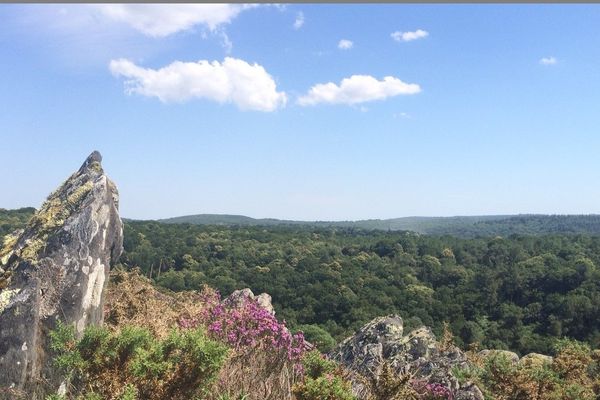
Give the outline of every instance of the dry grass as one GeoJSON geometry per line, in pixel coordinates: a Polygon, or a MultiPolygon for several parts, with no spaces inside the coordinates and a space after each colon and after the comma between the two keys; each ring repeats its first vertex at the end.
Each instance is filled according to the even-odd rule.
{"type": "MultiPolygon", "coordinates": [[[[176,326],[181,317],[190,318],[201,313],[204,307],[203,299],[211,288],[205,287],[202,292],[180,292],[176,293],[154,287],[149,279],[141,275],[140,271],[125,272],[116,270],[111,273],[105,306],[105,325],[111,330],[116,331],[127,325],[134,325],[146,327],[154,334],[160,338],[166,337],[171,329],[176,326]]],[[[285,351],[277,351],[271,348],[254,347],[232,352],[222,368],[212,391],[215,400],[224,395],[231,399],[237,399],[244,395],[246,400],[292,400],[292,387],[296,380],[297,375],[294,370],[293,362],[289,361],[285,351]]]]}
{"type": "Polygon", "coordinates": [[[245,351],[233,353],[221,370],[213,391],[214,395],[213,399],[217,399],[223,395],[228,395],[232,399],[240,398],[245,395],[244,399],[251,400],[292,400],[292,387],[297,377],[292,363],[287,358],[285,351],[276,353],[272,350],[260,347],[255,347],[245,351]]]}
{"type": "MultiPolygon", "coordinates": [[[[165,338],[171,329],[176,326],[180,317],[188,317],[198,314],[203,308],[200,292],[184,292],[174,293],[166,290],[160,291],[154,287],[149,279],[143,276],[137,268],[130,272],[118,271],[112,271],[108,288],[104,312],[105,318],[105,325],[112,330],[117,330],[126,325],[133,325],[146,327],[159,338],[165,338]]],[[[206,287],[204,290],[213,290],[206,287]]]]}

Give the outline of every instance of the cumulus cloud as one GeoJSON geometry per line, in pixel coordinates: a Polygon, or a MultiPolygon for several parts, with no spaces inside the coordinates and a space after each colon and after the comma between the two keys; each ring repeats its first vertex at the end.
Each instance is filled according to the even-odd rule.
{"type": "Polygon", "coordinates": [[[539,60],[539,63],[543,65],[553,65],[557,63],[558,62],[556,58],[552,56],[550,57],[544,57],[539,60]]]}
{"type": "Polygon", "coordinates": [[[394,32],[390,35],[394,40],[400,42],[400,41],[407,42],[427,37],[430,34],[426,31],[421,29],[419,29],[415,31],[402,32],[398,31],[394,32]]]}
{"type": "Polygon", "coordinates": [[[223,24],[229,23],[233,19],[242,11],[255,6],[239,4],[102,4],[94,6],[101,14],[113,20],[127,24],[145,35],[156,37],[164,37],[182,31],[188,30],[197,25],[203,25],[213,30],[223,24]]]}
{"type": "Polygon", "coordinates": [[[298,12],[296,16],[296,18],[293,25],[294,29],[298,30],[299,29],[303,26],[305,21],[303,12],[298,12]]]}
{"type": "Polygon", "coordinates": [[[406,95],[419,93],[421,89],[419,85],[406,83],[392,76],[388,76],[380,80],[368,75],[354,75],[349,78],[343,79],[339,85],[331,82],[322,84],[317,84],[312,87],[307,94],[298,99],[298,104],[305,106],[315,105],[320,103],[335,104],[345,104],[352,105],[377,100],[381,100],[400,95],[406,95]]]}
{"type": "Polygon", "coordinates": [[[285,105],[287,98],[285,92],[278,92],[275,81],[260,64],[250,64],[243,60],[227,57],[222,62],[201,60],[197,62],[186,62],[176,61],[160,69],[143,68],[126,59],[112,60],[109,67],[113,75],[125,78],[125,90],[127,94],[137,94],[150,97],[157,97],[163,102],[185,102],[196,98],[212,100],[221,103],[232,103],[242,110],[251,110],[268,112],[273,111],[285,105]]]}
{"type": "Polygon", "coordinates": [[[341,49],[345,50],[350,49],[353,47],[353,42],[349,40],[345,39],[341,39],[338,44],[338,48],[341,49]]]}

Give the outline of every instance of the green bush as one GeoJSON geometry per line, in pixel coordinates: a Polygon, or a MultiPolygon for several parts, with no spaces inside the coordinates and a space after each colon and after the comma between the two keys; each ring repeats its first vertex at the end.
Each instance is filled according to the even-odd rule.
{"type": "Polygon", "coordinates": [[[294,392],[298,400],[355,400],[355,398],[351,392],[350,384],[342,379],[341,377],[332,375],[326,375],[316,379],[308,378],[305,382],[299,389],[294,392]]]}
{"type": "Polygon", "coordinates": [[[81,394],[85,398],[114,398],[115,387],[121,387],[119,400],[149,399],[190,399],[205,393],[213,382],[226,358],[228,350],[224,345],[209,339],[201,328],[181,330],[174,329],[166,339],[158,339],[146,329],[132,326],[123,328],[120,332],[114,333],[100,327],[90,327],[85,330],[82,339],[77,341],[72,327],[59,323],[56,329],[51,334],[51,347],[55,354],[54,363],[70,378],[77,387],[86,388],[81,394]]]}
{"type": "Polygon", "coordinates": [[[318,350],[313,350],[305,355],[302,361],[305,374],[303,382],[294,386],[294,393],[298,400],[356,400],[352,394],[350,383],[342,377],[340,366],[335,362],[325,359],[318,350]]]}
{"type": "Polygon", "coordinates": [[[326,353],[330,351],[336,344],[336,342],[329,332],[317,325],[307,324],[309,325],[301,325],[297,327],[298,330],[303,332],[305,339],[309,342],[313,344],[322,352],[326,353]]]}
{"type": "Polygon", "coordinates": [[[326,374],[332,374],[340,367],[333,361],[327,360],[319,351],[314,350],[307,353],[304,357],[302,363],[304,368],[305,376],[315,379],[326,374]]]}

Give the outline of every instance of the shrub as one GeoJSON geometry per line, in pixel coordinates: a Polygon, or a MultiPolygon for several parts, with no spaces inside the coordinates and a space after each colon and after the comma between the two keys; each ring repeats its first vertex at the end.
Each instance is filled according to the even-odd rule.
{"type": "Polygon", "coordinates": [[[355,398],[351,392],[350,384],[342,379],[341,377],[330,374],[328,374],[315,379],[309,378],[301,385],[296,388],[294,392],[298,400],[355,400],[355,398]]]}
{"type": "Polygon", "coordinates": [[[303,332],[305,339],[309,342],[317,347],[321,352],[326,353],[330,351],[335,346],[336,342],[329,332],[317,325],[312,325],[301,325],[297,327],[298,330],[303,332]]]}
{"type": "Polygon", "coordinates": [[[335,362],[325,359],[316,349],[305,354],[302,361],[304,372],[304,381],[295,385],[293,391],[294,394],[298,400],[354,400],[356,399],[352,393],[350,382],[344,379],[341,367],[335,362]]]}
{"type": "Polygon", "coordinates": [[[292,335],[287,328],[285,321],[279,322],[276,317],[256,302],[245,298],[239,306],[231,307],[225,307],[220,301],[218,294],[214,293],[207,293],[205,310],[200,314],[191,318],[180,318],[179,325],[183,328],[195,328],[202,325],[206,326],[210,336],[226,343],[237,350],[259,346],[266,347],[266,350],[277,352],[284,351],[290,361],[300,362],[305,349],[305,341],[302,331],[292,335]]]}
{"type": "Polygon", "coordinates": [[[129,400],[138,399],[189,399],[204,393],[214,380],[227,356],[228,351],[225,346],[208,338],[203,329],[172,330],[166,339],[157,339],[148,330],[138,327],[124,327],[120,332],[112,333],[102,327],[88,327],[80,341],[75,340],[74,328],[60,324],[51,334],[51,347],[55,353],[55,364],[81,388],[85,388],[80,395],[95,398],[129,400]]]}
{"type": "Polygon", "coordinates": [[[327,359],[317,350],[307,352],[302,361],[304,369],[305,376],[314,379],[327,374],[332,374],[340,367],[335,362],[327,359]]]}

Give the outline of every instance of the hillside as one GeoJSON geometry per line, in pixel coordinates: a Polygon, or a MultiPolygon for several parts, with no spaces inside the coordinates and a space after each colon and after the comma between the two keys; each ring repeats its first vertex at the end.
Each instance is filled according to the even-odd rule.
{"type": "Polygon", "coordinates": [[[243,226],[298,226],[369,229],[376,230],[402,230],[433,235],[449,235],[465,237],[508,236],[513,234],[532,235],[559,234],[581,234],[600,235],[600,215],[501,215],[479,216],[433,217],[406,217],[380,220],[376,219],[353,221],[302,221],[271,219],[256,219],[239,215],[200,214],[157,220],[162,223],[186,223],[198,225],[243,226]]]}
{"type": "MultiPolygon", "coordinates": [[[[169,224],[211,225],[229,227],[254,226],[273,227],[340,228],[351,228],[369,230],[396,231],[412,231],[420,234],[435,235],[447,235],[468,238],[522,235],[543,235],[556,234],[575,235],[579,234],[592,235],[600,235],[600,215],[595,214],[585,215],[549,215],[535,214],[513,215],[464,216],[448,217],[407,217],[388,219],[374,219],[354,221],[307,221],[285,220],[270,218],[257,219],[241,215],[217,214],[198,214],[157,220],[157,222],[169,224]]],[[[0,237],[24,225],[35,209],[30,207],[13,210],[0,209],[0,237]]],[[[125,222],[136,221],[124,218],[125,222]]]]}
{"type": "MultiPolygon", "coordinates": [[[[100,153],[94,152],[44,203],[18,232],[4,236],[0,254],[0,368],[0,399],[65,400],[186,400],[192,398],[211,400],[426,400],[598,399],[600,370],[599,333],[592,321],[600,320],[600,235],[524,235],[467,239],[454,236],[420,235],[411,232],[307,225],[238,226],[167,224],[154,221],[128,221],[124,226],[118,214],[118,189],[103,172],[100,153]]],[[[3,212],[6,230],[22,227],[30,208],[3,212]]],[[[548,223],[559,228],[561,218],[548,223]]]]}

